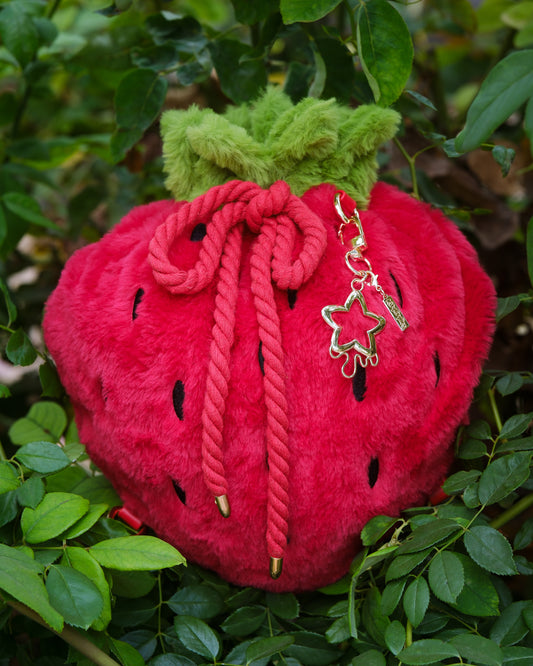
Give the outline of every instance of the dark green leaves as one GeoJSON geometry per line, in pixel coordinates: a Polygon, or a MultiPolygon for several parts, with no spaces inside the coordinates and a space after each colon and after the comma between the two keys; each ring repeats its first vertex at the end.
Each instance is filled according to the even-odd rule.
{"type": "Polygon", "coordinates": [[[39,35],[36,27],[30,16],[25,12],[23,3],[18,2],[14,2],[3,6],[0,12],[0,36],[4,45],[16,59],[23,68],[30,63],[39,45],[39,35]]]}
{"type": "Polygon", "coordinates": [[[285,24],[297,22],[312,22],[322,18],[340,4],[341,0],[280,0],[280,8],[283,20],[285,24]]]}
{"type": "Polygon", "coordinates": [[[220,595],[212,586],[198,584],[200,585],[192,585],[178,590],[167,602],[172,611],[179,615],[188,615],[202,619],[209,619],[219,614],[224,609],[224,605],[220,595]]]}
{"type": "Polygon", "coordinates": [[[529,475],[529,468],[531,457],[531,453],[525,452],[518,452],[501,457],[489,464],[482,474],[479,483],[479,499],[484,504],[492,504],[500,501],[525,482],[529,475]]]}
{"type": "Polygon", "coordinates": [[[412,666],[432,664],[451,657],[458,657],[459,653],[453,646],[441,640],[433,639],[424,639],[414,642],[403,650],[397,655],[399,660],[405,664],[412,666]]]}
{"type": "Polygon", "coordinates": [[[267,76],[262,60],[251,54],[249,47],[241,42],[229,39],[220,39],[210,43],[209,48],[220,82],[223,92],[236,103],[245,102],[256,98],[265,87],[267,83],[267,76]]]}
{"type": "Polygon", "coordinates": [[[461,561],[455,553],[447,551],[440,551],[434,557],[430,565],[428,575],[431,589],[437,598],[447,603],[454,603],[464,586],[464,569],[461,561]]]}
{"type": "Polygon", "coordinates": [[[193,652],[207,659],[213,660],[217,658],[221,647],[219,638],[215,632],[204,622],[198,618],[187,616],[176,616],[175,621],[175,628],[177,635],[184,646],[193,652]]]}
{"type": "Polygon", "coordinates": [[[9,360],[16,365],[27,366],[32,364],[37,359],[37,354],[30,340],[24,330],[19,327],[10,337],[6,349],[6,354],[9,360]]]}
{"type": "Polygon", "coordinates": [[[482,84],[478,94],[469,109],[465,126],[456,139],[456,149],[463,152],[471,150],[487,140],[498,127],[516,110],[533,95],[533,50],[525,50],[509,54],[492,69],[482,84]]]}
{"type": "Polygon", "coordinates": [[[418,577],[408,586],[404,594],[403,601],[403,605],[405,612],[413,627],[417,627],[421,623],[428,608],[430,595],[428,585],[424,577],[418,577]]]}
{"type": "Polygon", "coordinates": [[[493,573],[501,575],[512,575],[517,573],[513,558],[512,550],[511,546],[505,537],[498,531],[488,526],[477,526],[470,529],[464,536],[464,542],[469,554],[476,563],[485,569],[493,573]]]}
{"type": "Polygon", "coordinates": [[[9,435],[13,443],[20,445],[38,441],[58,442],[66,426],[67,422],[65,411],[56,403],[43,401],[33,404],[26,417],[18,420],[12,425],[9,431],[9,435]]]}
{"type": "Polygon", "coordinates": [[[388,106],[397,99],[403,90],[411,71],[413,56],[413,48],[411,38],[406,25],[399,13],[385,0],[364,0],[360,4],[357,16],[357,48],[362,67],[369,85],[373,93],[375,101],[382,106],[388,106]]]}
{"type": "Polygon", "coordinates": [[[119,84],[115,97],[116,120],[118,127],[112,138],[111,149],[114,159],[118,161],[142,136],[144,132],[156,118],[160,111],[164,101],[167,89],[167,81],[151,69],[137,69],[126,74],[119,84]]]}

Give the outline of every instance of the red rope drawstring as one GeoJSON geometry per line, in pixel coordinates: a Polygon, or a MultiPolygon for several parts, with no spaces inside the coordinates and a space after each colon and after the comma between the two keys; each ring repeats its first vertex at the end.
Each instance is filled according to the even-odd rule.
{"type": "Polygon", "coordinates": [[[267,417],[266,442],[269,466],[267,508],[267,546],[271,561],[271,576],[279,577],[287,541],[289,509],[288,487],[289,465],[288,424],[284,360],[279,317],[276,309],[273,281],[279,289],[297,289],[312,275],[322,257],[326,244],[326,233],[322,222],[299,198],[292,194],[284,181],[275,182],[267,191],[252,182],[233,181],[213,188],[191,202],[185,204],[158,227],[150,244],[149,259],[156,281],[174,294],[197,293],[213,281],[215,273],[219,269],[204,405],[202,415],[202,467],[206,485],[215,498],[222,515],[229,516],[230,510],[223,458],[223,421],[230,377],[230,356],[234,338],[235,316],[241,255],[243,223],[258,236],[251,249],[251,284],[264,360],[264,388],[267,417]],[[192,221],[196,224],[209,222],[196,264],[190,270],[183,270],[169,262],[169,252],[173,242],[192,221]],[[302,247],[296,259],[292,259],[297,230],[303,235],[302,247]]]}

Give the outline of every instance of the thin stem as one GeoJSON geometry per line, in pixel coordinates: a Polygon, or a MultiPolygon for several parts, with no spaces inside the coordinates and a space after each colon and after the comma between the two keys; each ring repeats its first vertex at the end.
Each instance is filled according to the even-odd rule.
{"type": "Polygon", "coordinates": [[[509,508],[490,522],[490,526],[497,530],[518,516],[527,509],[533,505],[533,493],[530,494],[522,498],[509,508]]]}
{"type": "Polygon", "coordinates": [[[409,169],[412,182],[412,193],[415,198],[420,199],[418,188],[417,175],[416,177],[415,161],[407,152],[399,140],[395,137],[393,140],[395,144],[398,148],[404,157],[408,164],[409,169]]]}
{"type": "Polygon", "coordinates": [[[503,426],[498,408],[496,403],[495,396],[495,389],[493,388],[488,391],[489,400],[497,428],[499,433],[501,432],[503,426]]]}
{"type": "Polygon", "coordinates": [[[60,632],[51,629],[38,614],[20,602],[10,600],[6,603],[18,612],[36,622],[57,635],[74,648],[94,662],[98,666],[121,666],[117,662],[101,650],[85,636],[71,627],[67,626],[60,632]]]}

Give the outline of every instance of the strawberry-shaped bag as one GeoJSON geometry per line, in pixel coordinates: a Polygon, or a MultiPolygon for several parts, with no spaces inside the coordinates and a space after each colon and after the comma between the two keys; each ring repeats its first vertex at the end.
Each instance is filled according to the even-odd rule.
{"type": "Polygon", "coordinates": [[[344,574],[358,548],[361,527],[376,514],[393,514],[422,501],[441,484],[451,459],[455,430],[465,419],[493,328],[494,290],[465,237],[441,213],[384,183],[374,184],[376,147],[394,134],[398,116],[392,111],[365,105],[354,111],[330,101],[304,100],[295,106],[278,90],[269,90],[253,107],[232,108],[223,116],[196,107],[162,117],[168,185],[176,199],[138,207],[100,241],[77,251],[67,263],[58,286],[47,303],[44,325],[46,342],[73,403],[80,435],[94,461],[114,484],[126,508],[189,558],[235,583],[278,591],[311,589],[333,582],[344,574]]]}

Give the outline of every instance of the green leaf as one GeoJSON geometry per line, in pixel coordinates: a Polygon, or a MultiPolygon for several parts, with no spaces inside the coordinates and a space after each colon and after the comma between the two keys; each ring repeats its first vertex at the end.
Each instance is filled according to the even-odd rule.
{"type": "Polygon", "coordinates": [[[124,129],[119,127],[112,135],[110,145],[111,156],[115,163],[123,159],[130,148],[131,148],[143,137],[144,131],[139,128],[124,129]]]}
{"type": "Polygon", "coordinates": [[[497,308],[496,317],[497,323],[506,316],[517,309],[523,300],[520,295],[514,295],[509,297],[497,299],[497,308]]]}
{"type": "Polygon", "coordinates": [[[272,613],[281,618],[291,620],[295,619],[299,616],[300,606],[298,600],[295,595],[290,593],[278,594],[267,592],[266,595],[266,602],[268,607],[272,613]]]}
{"type": "Polygon", "coordinates": [[[511,148],[507,148],[500,145],[496,145],[492,150],[492,154],[495,161],[500,166],[502,175],[505,177],[507,176],[510,170],[511,166],[516,154],[515,150],[511,148]]]}
{"type": "Polygon", "coordinates": [[[485,666],[501,666],[503,659],[503,654],[501,648],[493,641],[478,635],[464,633],[452,637],[448,642],[458,650],[461,657],[473,663],[485,666]]]}
{"type": "Polygon", "coordinates": [[[508,55],[497,63],[483,82],[477,95],[468,110],[465,127],[456,138],[456,148],[461,152],[466,152],[475,148],[488,139],[499,126],[533,94],[533,50],[523,50],[508,55]]]}
{"type": "Polygon", "coordinates": [[[167,87],[167,81],[151,69],[136,69],[126,74],[121,81],[116,91],[115,100],[116,120],[119,127],[126,129],[135,129],[146,130],[153,122],[159,114],[165,98],[167,87]]]}
{"type": "Polygon", "coordinates": [[[464,569],[460,559],[453,552],[444,550],[437,553],[431,562],[428,573],[428,578],[431,589],[437,598],[447,603],[454,603],[462,590],[465,582],[464,573],[464,569]]]}
{"type": "Polygon", "coordinates": [[[24,552],[0,543],[0,588],[9,594],[15,599],[35,611],[54,631],[61,631],[63,627],[63,618],[50,604],[44,584],[40,575],[43,567],[24,552]]]}
{"type": "Polygon", "coordinates": [[[526,547],[530,545],[533,541],[533,516],[525,520],[521,525],[515,537],[513,545],[514,550],[521,550],[526,547]]]}
{"type": "Polygon", "coordinates": [[[499,611],[499,597],[495,588],[491,581],[490,576],[486,573],[468,557],[459,553],[455,553],[460,559],[463,566],[465,579],[465,584],[455,603],[450,605],[468,615],[487,617],[498,615],[499,611]]]}
{"type": "Polygon", "coordinates": [[[139,652],[131,645],[121,640],[110,638],[112,651],[119,659],[124,666],[145,666],[145,661],[139,652]]]}
{"type": "Polygon", "coordinates": [[[520,601],[512,603],[503,610],[501,614],[496,620],[490,630],[490,639],[502,647],[513,645],[519,642],[527,635],[529,630],[524,617],[525,611],[533,606],[532,601],[520,601]]]}
{"type": "Polygon", "coordinates": [[[135,535],[115,538],[101,541],[90,548],[89,552],[102,566],[123,571],[146,570],[155,570],[185,564],[185,558],[171,545],[155,537],[144,535],[135,535]]]}
{"type": "Polygon", "coordinates": [[[356,657],[351,661],[351,666],[386,666],[386,662],[385,657],[382,652],[372,649],[373,650],[368,650],[362,653],[356,657]]]}
{"type": "Polygon", "coordinates": [[[63,469],[71,464],[70,460],[63,451],[57,444],[46,441],[38,441],[23,445],[17,452],[15,456],[23,465],[32,470],[44,474],[49,474],[63,469]]]}
{"type": "Polygon", "coordinates": [[[411,72],[414,51],[410,33],[402,17],[386,0],[369,0],[360,4],[357,16],[357,49],[363,70],[374,95],[375,101],[382,106],[389,106],[400,96],[411,72]]]}
{"type": "Polygon", "coordinates": [[[325,632],[325,636],[328,642],[332,644],[336,644],[341,643],[351,638],[350,623],[347,613],[341,617],[337,618],[325,632]]]}
{"type": "Polygon", "coordinates": [[[176,616],[174,619],[174,625],[178,636],[183,645],[194,653],[206,658],[215,660],[219,654],[221,646],[220,641],[217,635],[206,623],[199,619],[189,616],[176,616]]]}
{"type": "Polygon", "coordinates": [[[64,539],[75,539],[86,532],[93,527],[100,518],[109,508],[107,504],[91,504],[87,513],[67,530],[62,535],[64,539]]]}
{"type": "Polygon", "coordinates": [[[458,458],[465,460],[470,460],[479,458],[486,455],[487,451],[486,446],[484,442],[477,439],[469,438],[462,442],[458,450],[458,458]]]}
{"type": "Polygon", "coordinates": [[[256,661],[270,657],[285,650],[294,643],[294,637],[288,634],[265,638],[261,638],[251,643],[246,650],[246,660],[247,664],[256,661]]]}
{"type": "Polygon", "coordinates": [[[49,570],[46,581],[46,587],[50,600],[51,605],[64,617],[65,621],[72,625],[86,630],[98,617],[103,609],[103,599],[96,585],[85,575],[73,568],[62,565],[52,565],[49,570]]]}
{"type": "Polygon", "coordinates": [[[12,491],[16,489],[20,486],[20,480],[16,470],[8,461],[0,461],[0,494],[12,491]]]}
{"type": "Polygon", "coordinates": [[[493,504],[500,501],[521,485],[528,479],[530,471],[529,469],[531,453],[525,452],[518,452],[501,457],[489,464],[482,474],[479,483],[479,498],[482,504],[493,504]]]}
{"type": "Polygon", "coordinates": [[[102,600],[102,608],[99,614],[91,623],[91,627],[97,631],[104,631],[111,620],[111,600],[110,589],[104,573],[100,566],[85,549],[78,547],[73,547],[69,546],[64,549],[64,559],[71,567],[85,576],[93,583],[100,593],[102,600]]]}
{"type": "Polygon", "coordinates": [[[8,316],[7,326],[11,327],[12,323],[17,319],[17,309],[11,298],[9,290],[4,280],[0,278],[0,289],[3,293],[6,309],[8,316]]]}
{"type": "Polygon", "coordinates": [[[423,550],[440,542],[450,536],[455,532],[461,529],[461,526],[455,521],[448,519],[438,519],[427,523],[419,527],[414,530],[411,537],[402,544],[398,550],[398,554],[404,555],[405,554],[423,550]]]}
{"type": "Polygon", "coordinates": [[[403,597],[403,607],[409,620],[415,628],[421,623],[428,608],[430,595],[428,585],[424,577],[417,577],[407,588],[403,597]]]}
{"type": "Polygon", "coordinates": [[[471,437],[481,440],[491,439],[491,430],[490,426],[486,421],[480,420],[476,420],[467,427],[467,434],[471,437]]]}
{"type": "MultiPolygon", "coordinates": [[[[496,387],[500,394],[503,396],[509,395],[519,390],[523,386],[524,380],[520,372],[509,372],[497,380],[496,387]]],[[[529,264],[529,258],[528,260],[528,266],[529,264]]],[[[533,236],[532,241],[533,243],[533,236]]]]}
{"type": "Polygon", "coordinates": [[[220,626],[227,634],[235,636],[245,636],[256,631],[262,624],[266,615],[266,609],[262,606],[246,606],[238,609],[228,616],[220,626]]]}
{"type": "Polygon", "coordinates": [[[396,656],[404,647],[406,636],[406,631],[404,626],[398,620],[394,620],[387,628],[385,632],[385,641],[388,649],[396,656]]]}
{"type": "Polygon", "coordinates": [[[530,666],[533,662],[533,648],[513,646],[514,647],[506,647],[502,650],[504,657],[504,666],[530,666]]]}
{"type": "Polygon", "coordinates": [[[89,508],[89,501],[77,495],[66,493],[47,493],[35,509],[25,508],[21,517],[21,526],[26,543],[40,543],[58,536],[83,516],[89,508]]]}
{"type": "Polygon", "coordinates": [[[511,546],[505,537],[498,531],[488,526],[474,526],[464,534],[464,540],[465,546],[470,556],[476,563],[485,569],[493,573],[501,575],[513,575],[517,573],[513,558],[513,552],[511,546]]]}
{"type": "Polygon", "coordinates": [[[338,649],[327,642],[324,636],[308,631],[298,631],[293,633],[294,643],[286,649],[286,654],[296,659],[302,664],[309,666],[326,666],[339,659],[340,653],[338,649]]]}
{"type": "Polygon", "coordinates": [[[444,659],[458,657],[459,655],[458,651],[450,644],[438,639],[424,639],[414,642],[409,646],[402,650],[397,656],[400,661],[409,666],[415,666],[435,663],[444,659]]]}
{"type": "Polygon", "coordinates": [[[3,195],[1,198],[6,208],[23,220],[32,224],[52,230],[61,231],[61,228],[42,214],[38,203],[31,197],[22,193],[16,192],[10,192],[3,195]]]}
{"type": "Polygon", "coordinates": [[[525,414],[516,414],[507,419],[503,425],[498,439],[508,439],[517,437],[524,433],[530,426],[533,416],[532,412],[525,414]]]}
{"type": "Polygon", "coordinates": [[[376,586],[372,586],[366,595],[362,606],[361,619],[366,630],[373,640],[379,645],[385,647],[385,640],[384,638],[385,632],[390,622],[389,618],[382,612],[381,597],[380,591],[376,586]]]}
{"type": "Polygon", "coordinates": [[[11,439],[14,444],[21,445],[37,441],[41,441],[58,442],[67,424],[67,418],[65,412],[57,403],[45,401],[33,404],[26,417],[18,420],[12,425],[8,433],[11,439]]]}
{"type": "MultiPolygon", "coordinates": [[[[477,470],[472,470],[466,471],[462,470],[447,478],[442,488],[446,494],[451,495],[460,493],[468,486],[475,482],[480,477],[481,472],[477,470]]],[[[484,450],[486,451],[485,446],[480,442],[484,450]]],[[[469,441],[475,441],[474,439],[469,441]]]]}
{"type": "Polygon", "coordinates": [[[204,620],[208,620],[224,610],[224,602],[216,589],[208,585],[188,585],[190,586],[180,588],[176,593],[171,596],[167,603],[170,609],[178,615],[190,615],[204,620]]]}
{"type": "Polygon", "coordinates": [[[139,572],[135,571],[131,572],[122,572],[114,570],[113,573],[113,593],[117,596],[124,597],[130,599],[134,599],[145,596],[154,588],[157,580],[151,573],[143,571],[139,572]]]}
{"type": "Polygon", "coordinates": [[[38,32],[31,18],[25,13],[23,3],[18,3],[14,2],[3,6],[0,12],[0,36],[4,45],[7,49],[16,59],[23,68],[30,63],[39,45],[39,39],[38,32]]]}
{"type": "Polygon", "coordinates": [[[387,584],[383,591],[381,603],[381,610],[384,615],[390,616],[396,608],[403,593],[407,581],[404,579],[402,580],[395,580],[387,584]]]}
{"type": "Polygon", "coordinates": [[[37,354],[29,338],[21,327],[12,333],[8,341],[6,348],[6,355],[11,362],[16,365],[27,366],[32,364],[37,359],[37,354]]]}
{"type": "Polygon", "coordinates": [[[373,545],[379,541],[384,535],[399,519],[383,515],[379,515],[372,518],[363,528],[361,532],[361,541],[364,546],[368,546],[373,545]]]}
{"type": "Polygon", "coordinates": [[[17,490],[16,496],[18,504],[23,507],[28,507],[35,508],[43,499],[45,491],[44,483],[39,476],[32,476],[25,481],[17,490]]]}
{"type": "Polygon", "coordinates": [[[280,0],[280,9],[284,25],[286,25],[297,22],[314,22],[324,17],[328,14],[340,4],[341,0],[280,0]]]}
{"type": "Polygon", "coordinates": [[[7,398],[11,396],[11,392],[9,388],[5,385],[4,384],[0,384],[0,398],[7,398]]]}
{"type": "Polygon", "coordinates": [[[431,551],[430,550],[426,550],[406,555],[400,555],[395,557],[389,566],[386,575],[386,581],[387,583],[394,579],[401,578],[409,573],[425,560],[430,555],[431,551]]]}
{"type": "Polygon", "coordinates": [[[267,85],[267,76],[265,66],[262,60],[256,59],[243,59],[252,53],[250,47],[238,41],[229,39],[220,39],[210,43],[209,47],[219,80],[222,91],[235,103],[244,103],[256,98],[267,85]]]}

